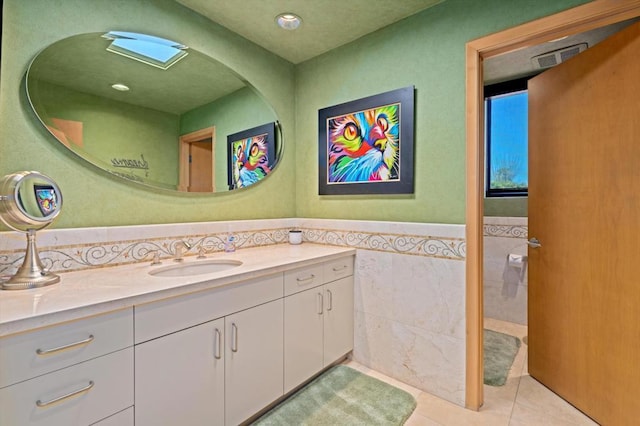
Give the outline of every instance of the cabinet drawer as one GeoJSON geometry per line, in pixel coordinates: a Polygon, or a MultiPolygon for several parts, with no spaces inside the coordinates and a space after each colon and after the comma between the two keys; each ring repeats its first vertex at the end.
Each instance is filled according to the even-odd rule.
{"type": "Polygon", "coordinates": [[[140,343],[190,327],[207,322],[220,317],[283,297],[283,274],[277,274],[231,285],[222,288],[209,290],[169,299],[135,307],[135,344],[140,343]]]}
{"type": "Polygon", "coordinates": [[[128,347],[133,345],[133,309],[128,309],[73,322],[8,337],[0,339],[0,363],[2,370],[0,377],[0,388],[45,374],[56,370],[128,347]]]}
{"type": "Polygon", "coordinates": [[[336,260],[324,263],[324,271],[323,271],[325,283],[331,282],[342,278],[353,275],[354,263],[354,256],[349,256],[336,260]]]}
{"type": "Polygon", "coordinates": [[[286,271],[284,276],[285,284],[285,296],[287,296],[323,284],[324,280],[323,275],[323,264],[319,264],[296,269],[290,271],[286,271]]]}
{"type": "Polygon", "coordinates": [[[88,425],[111,415],[133,405],[133,348],[131,347],[26,381],[0,390],[0,425],[30,425],[63,426],[88,425]]]}

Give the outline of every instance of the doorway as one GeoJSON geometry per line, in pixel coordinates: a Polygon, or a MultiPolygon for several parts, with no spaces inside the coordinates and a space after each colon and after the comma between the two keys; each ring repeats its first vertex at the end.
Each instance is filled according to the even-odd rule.
{"type": "Polygon", "coordinates": [[[613,0],[603,0],[598,2],[589,3],[548,17],[469,42],[466,47],[467,71],[467,114],[466,118],[467,140],[467,196],[466,219],[467,258],[466,267],[467,346],[466,367],[466,407],[477,411],[483,403],[483,341],[482,337],[483,321],[483,264],[484,176],[483,75],[482,63],[485,59],[508,52],[543,43],[566,36],[575,34],[640,16],[640,1],[621,2],[613,0]]]}
{"type": "Polygon", "coordinates": [[[215,192],[215,127],[209,127],[180,136],[179,143],[179,179],[178,190],[185,192],[215,192]]]}

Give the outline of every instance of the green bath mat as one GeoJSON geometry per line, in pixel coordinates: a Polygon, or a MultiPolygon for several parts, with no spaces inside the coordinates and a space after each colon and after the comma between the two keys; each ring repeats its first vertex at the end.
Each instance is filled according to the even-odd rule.
{"type": "Polygon", "coordinates": [[[484,329],[484,384],[494,386],[503,386],[506,382],[508,374],[521,343],[519,338],[490,330],[484,329]]]}
{"type": "Polygon", "coordinates": [[[416,407],[415,398],[406,392],[374,378],[361,373],[349,367],[338,365],[327,371],[268,412],[252,424],[261,426],[276,425],[325,425],[329,426],[348,425],[403,425],[416,407]]]}

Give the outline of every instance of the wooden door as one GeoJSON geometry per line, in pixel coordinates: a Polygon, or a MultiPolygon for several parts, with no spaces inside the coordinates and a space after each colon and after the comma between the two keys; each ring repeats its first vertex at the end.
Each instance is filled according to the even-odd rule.
{"type": "Polygon", "coordinates": [[[529,237],[538,238],[542,247],[529,249],[529,373],[535,378],[599,423],[606,425],[638,424],[635,409],[640,391],[640,370],[637,366],[640,352],[640,285],[638,272],[640,243],[640,24],[635,24],[585,52],[531,80],[529,86],[529,237]]]}
{"type": "Polygon", "coordinates": [[[189,154],[190,158],[189,163],[189,192],[213,192],[213,162],[212,141],[209,139],[204,141],[194,142],[189,145],[190,150],[189,154]]]}

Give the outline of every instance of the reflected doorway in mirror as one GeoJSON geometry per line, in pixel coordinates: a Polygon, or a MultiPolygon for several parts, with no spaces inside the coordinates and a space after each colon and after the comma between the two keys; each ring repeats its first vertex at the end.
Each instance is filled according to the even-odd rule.
{"type": "Polygon", "coordinates": [[[215,170],[215,126],[203,129],[180,136],[179,181],[178,190],[185,192],[215,192],[215,186],[214,182],[215,170]]]}

